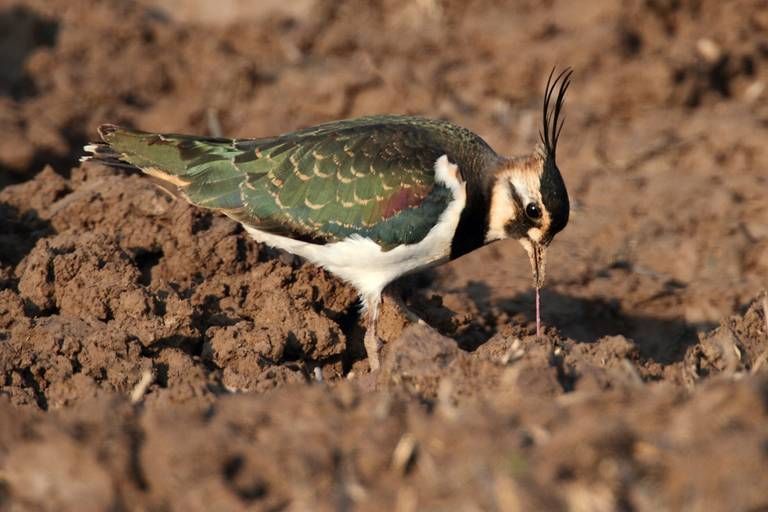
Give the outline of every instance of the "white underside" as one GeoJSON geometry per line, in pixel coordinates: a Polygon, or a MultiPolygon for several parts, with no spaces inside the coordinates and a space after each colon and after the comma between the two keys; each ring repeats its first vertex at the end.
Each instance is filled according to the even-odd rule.
{"type": "Polygon", "coordinates": [[[369,305],[376,301],[387,284],[400,276],[432,266],[448,259],[453,236],[466,203],[465,183],[460,180],[457,166],[449,161],[445,154],[435,162],[435,181],[443,184],[452,191],[454,198],[439,218],[438,222],[419,243],[408,245],[403,245],[384,251],[371,239],[353,235],[341,241],[323,245],[304,242],[264,232],[245,225],[246,230],[255,240],[300,256],[315,264],[324,268],[353,285],[359,292],[365,305],[369,305]]]}

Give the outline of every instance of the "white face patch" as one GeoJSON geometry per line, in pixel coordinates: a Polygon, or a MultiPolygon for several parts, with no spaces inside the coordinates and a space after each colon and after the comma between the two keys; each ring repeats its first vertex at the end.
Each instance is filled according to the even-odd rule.
{"type": "Polygon", "coordinates": [[[489,228],[485,240],[486,243],[506,238],[506,234],[505,225],[511,220],[516,218],[518,214],[517,208],[511,194],[508,183],[503,179],[497,181],[492,190],[491,203],[489,214],[489,228]]]}
{"type": "Polygon", "coordinates": [[[542,212],[540,227],[530,229],[527,234],[532,239],[538,241],[542,238],[550,222],[550,217],[543,205],[540,189],[540,180],[543,169],[543,161],[537,156],[525,160],[512,162],[510,166],[497,174],[495,183],[492,190],[489,214],[489,227],[486,237],[486,243],[508,237],[505,227],[508,223],[526,214],[517,205],[513,196],[512,189],[522,202],[522,208],[531,203],[537,204],[542,212]]]}
{"type": "Polygon", "coordinates": [[[542,202],[541,195],[539,189],[539,176],[534,176],[529,173],[514,173],[509,177],[509,181],[521,199],[524,206],[532,202],[539,204],[542,202]]]}

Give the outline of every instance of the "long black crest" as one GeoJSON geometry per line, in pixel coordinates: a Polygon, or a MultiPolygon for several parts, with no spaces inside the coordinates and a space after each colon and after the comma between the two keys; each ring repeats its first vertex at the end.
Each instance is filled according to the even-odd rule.
{"type": "Polygon", "coordinates": [[[573,72],[572,68],[567,68],[561,72],[555,77],[555,68],[553,68],[548,78],[546,85],[543,106],[543,131],[539,132],[540,138],[543,145],[547,157],[555,161],[557,143],[564,124],[565,118],[561,114],[565,101],[565,95],[571,82],[570,78],[573,72]],[[556,89],[557,94],[553,105],[552,99],[556,89]]]}

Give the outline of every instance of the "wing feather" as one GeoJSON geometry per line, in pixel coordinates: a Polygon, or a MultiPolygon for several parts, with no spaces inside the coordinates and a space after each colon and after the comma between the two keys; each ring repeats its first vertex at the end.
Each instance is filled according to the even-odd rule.
{"type": "Polygon", "coordinates": [[[471,133],[447,123],[406,117],[373,117],[332,123],[268,139],[238,140],[205,138],[168,134],[151,134],[109,126],[100,130],[106,146],[93,146],[95,160],[100,154],[108,155],[110,159],[129,163],[178,186],[189,201],[199,206],[219,210],[253,228],[316,243],[329,243],[355,235],[371,238],[385,248],[415,243],[424,238],[453,198],[449,189],[435,181],[435,161],[445,153],[454,161],[456,134],[471,140],[479,149],[493,153],[479,138],[471,139],[471,133]]]}

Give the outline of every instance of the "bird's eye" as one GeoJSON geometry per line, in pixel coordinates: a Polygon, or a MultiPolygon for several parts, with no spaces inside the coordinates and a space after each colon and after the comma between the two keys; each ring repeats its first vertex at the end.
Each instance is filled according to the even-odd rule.
{"type": "Polygon", "coordinates": [[[530,203],[526,206],[525,211],[527,216],[532,219],[539,219],[541,216],[541,211],[537,204],[533,203],[530,203]]]}

